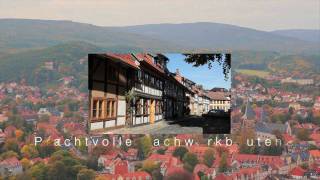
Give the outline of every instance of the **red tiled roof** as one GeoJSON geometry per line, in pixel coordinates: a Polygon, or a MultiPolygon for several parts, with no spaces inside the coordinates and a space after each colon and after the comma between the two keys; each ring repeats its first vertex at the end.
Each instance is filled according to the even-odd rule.
{"type": "Polygon", "coordinates": [[[181,167],[171,167],[173,168],[168,168],[166,174],[168,176],[173,174],[187,172],[181,167]]]}
{"type": "Polygon", "coordinates": [[[19,160],[15,157],[10,157],[12,158],[8,158],[0,162],[0,166],[11,167],[15,167],[21,165],[19,160]]]}
{"type": "Polygon", "coordinates": [[[310,156],[318,158],[320,158],[320,151],[318,150],[310,150],[309,152],[310,156]]]}
{"type": "Polygon", "coordinates": [[[320,134],[318,133],[312,133],[310,136],[311,139],[317,142],[320,142],[320,134]]]}
{"type": "Polygon", "coordinates": [[[143,171],[140,171],[136,172],[127,173],[121,176],[125,177],[124,178],[124,179],[129,178],[131,179],[135,177],[137,179],[139,179],[141,177],[142,179],[146,179],[147,177],[151,177],[147,172],[143,171]]]}
{"type": "Polygon", "coordinates": [[[290,173],[289,174],[293,176],[304,176],[304,174],[306,171],[300,167],[298,166],[294,168],[290,171],[290,173]]]}
{"type": "Polygon", "coordinates": [[[226,97],[226,93],[224,92],[217,92],[209,91],[207,94],[211,99],[216,100],[228,100],[226,97]]]}
{"type": "Polygon", "coordinates": [[[283,134],[282,136],[283,138],[286,143],[291,142],[295,139],[294,138],[288,134],[283,134]]]}
{"type": "Polygon", "coordinates": [[[118,60],[124,63],[129,65],[134,68],[138,69],[139,67],[135,62],[135,58],[130,54],[120,54],[112,53],[109,53],[105,54],[105,56],[110,57],[115,60],[118,60]]]}
{"type": "Polygon", "coordinates": [[[159,71],[159,72],[164,74],[165,73],[163,69],[162,69],[153,62],[153,57],[145,53],[136,53],[138,54],[134,54],[139,60],[143,60],[143,62],[145,62],[149,65],[153,67],[155,70],[159,71]]]}
{"type": "Polygon", "coordinates": [[[267,156],[263,155],[245,154],[237,154],[235,157],[236,160],[240,162],[251,161],[257,162],[258,163],[271,164],[275,164],[279,166],[280,166],[284,165],[284,161],[279,157],[281,156],[267,156]]]}

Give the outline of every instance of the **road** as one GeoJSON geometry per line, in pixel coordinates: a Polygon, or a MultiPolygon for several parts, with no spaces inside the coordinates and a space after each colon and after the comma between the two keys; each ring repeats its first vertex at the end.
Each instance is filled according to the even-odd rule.
{"type": "Polygon", "coordinates": [[[117,129],[109,131],[106,133],[123,134],[226,134],[230,133],[230,119],[208,119],[196,116],[191,117],[187,117],[173,120],[165,120],[152,124],[145,125],[134,127],[117,129]]]}

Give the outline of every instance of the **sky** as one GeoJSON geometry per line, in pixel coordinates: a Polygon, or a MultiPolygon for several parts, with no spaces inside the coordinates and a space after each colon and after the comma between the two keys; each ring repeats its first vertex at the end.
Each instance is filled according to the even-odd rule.
{"type": "Polygon", "coordinates": [[[229,77],[226,81],[223,72],[222,66],[219,65],[219,63],[213,63],[213,65],[211,69],[208,68],[208,65],[204,65],[199,67],[195,67],[191,64],[186,63],[184,60],[185,56],[181,54],[175,54],[171,53],[173,54],[165,54],[165,56],[169,58],[169,62],[167,66],[170,72],[176,72],[176,69],[179,69],[180,74],[190,80],[191,80],[196,83],[202,85],[206,89],[211,89],[215,87],[221,87],[229,89],[231,88],[231,75],[229,75],[229,77]]]}
{"type": "Polygon", "coordinates": [[[201,0],[197,1],[193,0],[95,0],[0,0],[0,18],[15,18],[38,19],[65,20],[69,20],[104,26],[122,26],[146,24],[173,23],[208,22],[213,22],[230,24],[262,30],[293,29],[320,29],[320,0],[201,0]]]}

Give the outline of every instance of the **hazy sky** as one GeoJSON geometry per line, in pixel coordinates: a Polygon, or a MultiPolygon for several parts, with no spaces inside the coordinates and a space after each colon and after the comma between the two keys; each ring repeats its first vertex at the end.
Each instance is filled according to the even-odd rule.
{"type": "Polygon", "coordinates": [[[174,23],[199,22],[217,22],[238,25],[263,30],[269,30],[294,28],[313,29],[320,29],[320,0],[86,0],[0,0],[0,18],[18,18],[71,20],[79,22],[84,22],[97,25],[110,26],[119,26],[143,24],[174,23]]]}

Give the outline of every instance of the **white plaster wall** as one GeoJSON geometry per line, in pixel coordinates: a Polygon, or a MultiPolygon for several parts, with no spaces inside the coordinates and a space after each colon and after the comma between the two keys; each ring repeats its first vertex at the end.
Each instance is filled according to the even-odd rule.
{"type": "Polygon", "coordinates": [[[90,126],[90,130],[101,129],[103,128],[103,122],[94,122],[96,123],[91,123],[90,126]]]}
{"type": "Polygon", "coordinates": [[[118,103],[118,116],[125,116],[126,110],[126,102],[123,100],[119,100],[118,103]]]}
{"type": "Polygon", "coordinates": [[[105,128],[114,127],[115,127],[116,123],[115,124],[116,120],[108,120],[110,121],[105,121],[105,128]]]}
{"type": "Polygon", "coordinates": [[[117,126],[125,125],[125,117],[118,117],[117,120],[117,126]]]}

